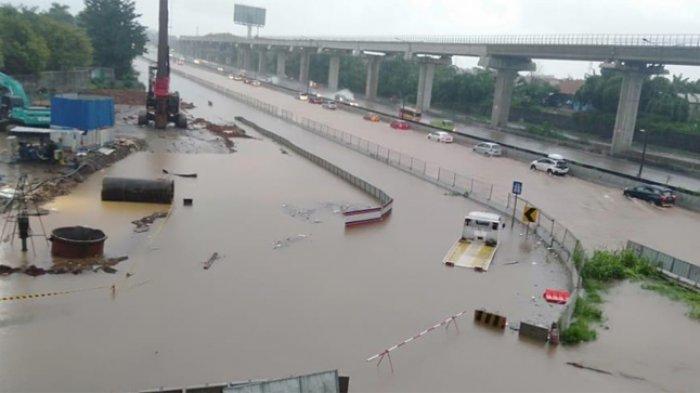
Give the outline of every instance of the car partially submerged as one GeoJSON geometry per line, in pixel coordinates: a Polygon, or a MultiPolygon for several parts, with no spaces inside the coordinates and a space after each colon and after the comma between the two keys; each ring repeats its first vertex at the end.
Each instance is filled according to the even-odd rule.
{"type": "Polygon", "coordinates": [[[325,109],[332,110],[336,110],[337,108],[336,102],[328,100],[322,104],[322,107],[325,109]]]}
{"type": "Polygon", "coordinates": [[[501,156],[503,153],[502,147],[499,144],[491,142],[480,142],[473,147],[473,151],[477,153],[486,155],[491,156],[501,156]]]}
{"type": "Polygon", "coordinates": [[[364,121],[365,120],[367,120],[373,122],[378,122],[381,120],[379,116],[379,115],[372,113],[368,113],[363,116],[364,121]]]}
{"type": "Polygon", "coordinates": [[[675,204],[677,196],[673,190],[662,186],[644,184],[639,186],[625,188],[623,191],[623,195],[631,198],[635,198],[653,203],[658,206],[671,206],[675,204]]]}
{"type": "Polygon", "coordinates": [[[410,129],[410,125],[408,122],[401,120],[395,120],[390,123],[391,127],[398,130],[406,130],[410,129]]]}
{"type": "Polygon", "coordinates": [[[432,132],[427,135],[428,140],[431,140],[444,143],[451,143],[454,141],[453,136],[448,133],[449,132],[442,131],[438,131],[436,132],[432,132]]]}

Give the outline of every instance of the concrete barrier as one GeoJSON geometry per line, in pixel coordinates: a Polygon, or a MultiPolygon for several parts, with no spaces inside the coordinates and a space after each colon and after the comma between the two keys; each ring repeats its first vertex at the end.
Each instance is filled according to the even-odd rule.
{"type": "Polygon", "coordinates": [[[507,322],[507,318],[503,316],[487,311],[483,309],[475,310],[474,319],[475,323],[483,324],[492,327],[501,329],[505,329],[507,322]]]}
{"type": "Polygon", "coordinates": [[[543,342],[547,342],[549,338],[549,330],[547,327],[527,322],[521,322],[519,329],[519,337],[526,337],[538,341],[543,342]]]}
{"type": "Polygon", "coordinates": [[[322,158],[305,150],[297,145],[273,132],[262,127],[238,115],[235,119],[241,123],[254,129],[254,130],[297,153],[363,191],[379,201],[380,206],[366,209],[359,209],[344,211],[343,214],[346,227],[377,222],[382,221],[391,214],[393,207],[393,199],[382,190],[374,186],[368,182],[350,173],[322,158]]]}

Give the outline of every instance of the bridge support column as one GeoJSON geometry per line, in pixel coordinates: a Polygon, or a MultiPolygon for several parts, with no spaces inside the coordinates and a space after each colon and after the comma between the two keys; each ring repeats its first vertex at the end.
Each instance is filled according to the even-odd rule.
{"type": "Polygon", "coordinates": [[[611,155],[622,155],[630,150],[632,145],[635,129],[641,92],[644,80],[648,75],[655,74],[662,74],[667,72],[659,65],[649,66],[643,63],[639,63],[625,62],[627,63],[605,64],[600,67],[616,70],[623,73],[623,77],[617,111],[612,140],[611,151],[611,155]]]}
{"type": "Polygon", "coordinates": [[[434,76],[436,66],[441,65],[451,64],[451,59],[449,56],[445,56],[439,59],[436,59],[428,57],[424,57],[420,59],[419,79],[418,83],[416,105],[416,110],[421,112],[430,109],[434,76]]]}
{"type": "Polygon", "coordinates": [[[242,68],[245,70],[249,70],[251,69],[251,65],[252,59],[251,60],[252,55],[251,50],[249,47],[245,47],[241,49],[242,59],[242,68]]]}
{"type": "Polygon", "coordinates": [[[340,67],[340,55],[334,55],[330,57],[329,65],[328,78],[328,88],[334,92],[338,90],[339,75],[340,67]]]}
{"type": "Polygon", "coordinates": [[[276,58],[277,62],[276,67],[276,73],[277,77],[281,79],[286,78],[286,63],[287,53],[283,51],[279,51],[276,58]]]}
{"type": "Polygon", "coordinates": [[[265,50],[261,50],[259,51],[258,52],[258,64],[257,73],[260,75],[265,75],[267,72],[267,51],[265,50]]]}
{"type": "Polygon", "coordinates": [[[529,58],[509,57],[502,57],[486,56],[479,59],[479,65],[497,70],[494,97],[491,116],[491,125],[494,127],[502,127],[506,126],[508,121],[511,105],[512,94],[514,86],[514,81],[519,71],[535,71],[535,65],[529,58]]]}
{"type": "Polygon", "coordinates": [[[309,85],[309,76],[310,60],[311,52],[306,51],[302,50],[300,53],[299,79],[302,90],[308,89],[309,85]]]}
{"type": "Polygon", "coordinates": [[[380,64],[382,57],[369,55],[366,59],[367,74],[366,78],[365,101],[375,101],[377,97],[377,93],[379,77],[379,72],[380,64]]]}

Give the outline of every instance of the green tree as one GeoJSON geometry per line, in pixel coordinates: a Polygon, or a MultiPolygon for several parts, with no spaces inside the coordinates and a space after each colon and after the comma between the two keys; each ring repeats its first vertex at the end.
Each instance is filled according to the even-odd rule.
{"type": "Polygon", "coordinates": [[[53,2],[48,10],[42,14],[56,21],[70,25],[75,25],[76,23],[75,17],[71,14],[69,10],[69,6],[53,2]]]}
{"type": "Polygon", "coordinates": [[[29,20],[14,8],[10,6],[2,6],[0,9],[0,46],[4,60],[3,71],[12,74],[23,74],[36,73],[44,69],[50,57],[50,53],[45,41],[34,29],[29,20]]]}
{"type": "Polygon", "coordinates": [[[92,45],[85,31],[73,25],[65,23],[44,15],[42,15],[37,19],[41,22],[36,25],[37,32],[42,35],[49,49],[50,55],[47,64],[47,69],[52,70],[62,70],[91,65],[92,60],[93,50],[92,45]]]}
{"type": "Polygon", "coordinates": [[[121,79],[133,77],[132,61],[138,56],[144,53],[147,40],[146,33],[146,27],[140,24],[136,19],[141,16],[135,12],[134,0],[85,0],[85,8],[78,16],[79,25],[86,29],[94,50],[94,64],[101,66],[114,68],[116,77],[121,79]]]}

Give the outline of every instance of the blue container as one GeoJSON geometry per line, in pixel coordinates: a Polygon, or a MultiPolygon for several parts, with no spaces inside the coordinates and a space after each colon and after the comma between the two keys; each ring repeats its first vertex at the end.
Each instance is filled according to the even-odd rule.
{"type": "Polygon", "coordinates": [[[113,98],[101,96],[72,94],[55,95],[51,100],[51,126],[61,128],[73,128],[85,131],[89,131],[104,128],[113,127],[115,123],[115,114],[113,98]]]}

